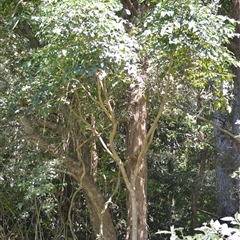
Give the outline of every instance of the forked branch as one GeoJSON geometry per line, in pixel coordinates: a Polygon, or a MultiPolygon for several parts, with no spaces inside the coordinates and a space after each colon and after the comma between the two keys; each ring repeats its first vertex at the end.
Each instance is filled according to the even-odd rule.
{"type": "Polygon", "coordinates": [[[115,116],[114,110],[111,105],[105,83],[103,85],[103,80],[101,79],[100,78],[99,74],[96,74],[97,83],[98,91],[98,95],[99,103],[101,108],[105,113],[111,122],[112,124],[112,130],[109,137],[109,149],[104,143],[100,137],[100,140],[104,147],[110,155],[116,162],[117,163],[127,188],[131,193],[131,185],[128,177],[123,163],[116,150],[114,145],[114,141],[117,131],[117,127],[118,125],[117,120],[115,116]],[[107,107],[107,109],[102,98],[102,90],[106,101],[107,107]]]}
{"type": "Polygon", "coordinates": [[[146,137],[144,140],[142,148],[138,157],[138,164],[140,164],[140,161],[144,155],[145,155],[151,144],[153,140],[154,134],[158,124],[158,122],[163,113],[165,105],[168,100],[169,88],[170,90],[171,82],[171,70],[173,62],[173,54],[171,54],[169,62],[166,85],[164,90],[164,94],[158,110],[158,113],[151,126],[148,132],[147,133],[146,137]]]}
{"type": "Polygon", "coordinates": [[[208,120],[205,118],[198,115],[197,117],[196,115],[196,118],[211,125],[218,130],[223,133],[230,137],[236,145],[239,151],[240,151],[240,139],[239,139],[234,135],[230,132],[220,127],[212,122],[213,121],[208,120]]]}

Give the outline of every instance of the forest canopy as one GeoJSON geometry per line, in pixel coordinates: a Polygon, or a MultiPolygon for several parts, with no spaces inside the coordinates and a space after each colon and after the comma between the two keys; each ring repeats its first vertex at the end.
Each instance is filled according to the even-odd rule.
{"type": "MultiPolygon", "coordinates": [[[[115,239],[161,239],[171,227],[172,237],[178,230],[170,226],[184,227],[186,234],[194,234],[193,230],[204,222],[233,216],[237,219],[239,183],[239,124],[240,114],[239,45],[238,2],[184,0],[180,1],[166,0],[159,1],[153,0],[138,1],[134,0],[77,0],[1,0],[0,5],[0,45],[1,49],[0,64],[0,150],[0,236],[4,239],[115,239]],[[159,230],[165,230],[158,236],[159,230]]],[[[218,223],[212,221],[210,228],[200,228],[206,235],[215,228],[221,228],[218,223]]]]}

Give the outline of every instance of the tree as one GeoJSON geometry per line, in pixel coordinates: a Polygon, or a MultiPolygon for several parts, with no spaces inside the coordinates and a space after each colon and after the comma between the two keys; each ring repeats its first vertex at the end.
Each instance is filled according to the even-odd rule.
{"type": "MultiPolygon", "coordinates": [[[[102,162],[101,155],[107,155],[107,164],[112,164],[121,174],[127,193],[126,201],[127,213],[126,239],[148,239],[147,218],[147,153],[152,143],[160,119],[166,110],[171,111],[172,107],[181,108],[177,102],[181,97],[185,87],[194,90],[194,93],[206,89],[211,82],[219,82],[230,79],[228,65],[236,62],[230,53],[223,45],[234,32],[231,20],[226,17],[216,15],[213,7],[201,5],[198,1],[184,1],[180,3],[174,1],[150,2],[122,1],[122,5],[116,1],[55,1],[46,0],[42,1],[22,1],[14,3],[6,8],[2,30],[11,29],[3,38],[3,43],[8,42],[21,45],[21,49],[13,48],[15,59],[10,57],[5,48],[6,58],[13,63],[12,75],[14,83],[10,86],[8,103],[11,111],[15,113],[16,121],[21,127],[20,133],[29,143],[34,144],[47,155],[46,159],[55,159],[78,184],[82,187],[88,208],[94,235],[100,239],[118,239],[109,209],[116,191],[108,195],[106,201],[97,183],[100,179],[92,174],[92,158],[97,153],[102,162]],[[97,143],[100,149],[94,148],[97,143]],[[95,124],[90,120],[94,119],[95,124]]],[[[195,114],[195,106],[192,102],[190,111],[195,114]]],[[[77,239],[72,226],[71,228],[72,236],[77,239]]],[[[3,61],[3,65],[9,66],[9,62],[3,61]]],[[[67,218],[71,226],[71,218],[67,218]]],[[[118,179],[115,187],[119,186],[118,179]]]]}
{"type": "MultiPolygon", "coordinates": [[[[240,167],[239,150],[239,142],[238,138],[239,134],[239,123],[238,123],[240,116],[239,108],[240,104],[239,97],[239,84],[240,78],[238,66],[232,66],[233,78],[233,85],[231,89],[231,85],[224,83],[220,85],[217,91],[223,92],[222,97],[227,99],[232,109],[230,113],[226,111],[216,111],[214,115],[214,123],[216,126],[226,130],[225,132],[218,128],[215,128],[214,134],[215,132],[216,162],[216,175],[218,198],[218,211],[219,217],[232,216],[239,211],[239,183],[238,179],[232,177],[234,173],[240,167]],[[226,134],[227,130],[230,134],[226,134]]],[[[239,1],[232,1],[230,5],[230,14],[235,20],[239,20],[240,9],[239,6],[239,1]]],[[[235,36],[230,43],[229,48],[237,59],[239,60],[239,37],[235,36]]],[[[239,34],[239,23],[236,26],[236,33],[239,34]]],[[[224,6],[230,4],[224,2],[224,6]]]]}

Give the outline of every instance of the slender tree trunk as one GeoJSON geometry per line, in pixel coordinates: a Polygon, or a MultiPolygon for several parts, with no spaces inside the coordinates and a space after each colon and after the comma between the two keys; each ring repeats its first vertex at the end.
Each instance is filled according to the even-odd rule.
{"type": "MultiPolygon", "coordinates": [[[[91,151],[92,168],[92,171],[91,171],[94,178],[94,181],[97,181],[97,169],[99,160],[97,152],[97,145],[96,140],[95,138],[92,142],[91,151]]],[[[91,115],[91,126],[95,131],[96,126],[95,117],[92,113],[91,115]]]]}
{"type": "MultiPolygon", "coordinates": [[[[170,223],[170,225],[174,225],[175,213],[176,202],[175,195],[175,186],[173,183],[169,185],[169,192],[168,197],[167,197],[169,202],[171,202],[171,211],[169,213],[168,220],[170,223]]],[[[168,174],[171,176],[173,176],[174,170],[174,161],[173,161],[175,153],[174,152],[176,151],[173,151],[172,156],[168,163],[168,174]]],[[[173,180],[172,178],[170,181],[173,180]]]]}
{"type": "Polygon", "coordinates": [[[137,86],[132,92],[130,97],[129,108],[128,134],[127,139],[127,171],[128,177],[130,181],[132,192],[128,191],[127,204],[127,227],[126,240],[143,240],[148,239],[147,218],[147,165],[146,156],[142,157],[141,159],[138,157],[144,140],[146,136],[146,127],[147,115],[146,102],[144,98],[144,90],[137,86]]]}
{"type": "Polygon", "coordinates": [[[205,172],[205,168],[207,156],[207,150],[203,150],[201,154],[200,165],[199,175],[197,180],[193,189],[192,196],[192,210],[191,223],[191,227],[193,231],[197,226],[197,210],[198,200],[199,192],[202,186],[203,181],[205,172]]]}
{"type": "MultiPolygon", "coordinates": [[[[239,209],[239,180],[231,178],[231,174],[235,171],[240,167],[240,153],[238,147],[229,137],[222,133],[220,133],[215,127],[214,131],[215,137],[216,155],[215,159],[216,169],[217,193],[218,197],[218,213],[219,217],[230,216],[234,215],[239,209]]],[[[217,111],[214,116],[214,123],[218,126],[231,132],[237,137],[239,136],[240,132],[240,125],[235,122],[240,119],[240,69],[237,67],[233,67],[233,71],[234,77],[233,76],[234,86],[234,95],[232,111],[231,116],[221,113],[217,111]]],[[[233,0],[231,3],[231,13],[233,18],[240,21],[240,0],[233,0]]],[[[240,39],[235,37],[232,41],[229,47],[238,60],[240,60],[240,39]]],[[[239,23],[236,27],[236,32],[240,34],[240,28],[239,23]]]]}

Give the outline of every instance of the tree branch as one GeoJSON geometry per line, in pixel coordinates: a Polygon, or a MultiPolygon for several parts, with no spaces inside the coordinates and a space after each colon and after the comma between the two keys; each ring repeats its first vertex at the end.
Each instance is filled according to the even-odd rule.
{"type": "Polygon", "coordinates": [[[128,9],[131,13],[131,15],[136,17],[138,14],[138,5],[139,5],[137,0],[131,0],[133,1],[129,0],[121,0],[122,3],[125,9],[128,9]]]}
{"type": "Polygon", "coordinates": [[[38,133],[36,131],[32,126],[31,121],[27,116],[21,116],[20,120],[23,126],[25,134],[26,134],[25,139],[28,140],[32,143],[37,144],[40,149],[45,152],[49,153],[52,157],[57,158],[62,158],[63,156],[67,159],[63,162],[64,167],[66,167],[70,173],[70,174],[75,180],[79,181],[79,176],[82,176],[82,170],[80,164],[80,162],[69,156],[68,156],[58,149],[54,144],[50,144],[45,138],[38,133]]]}
{"type": "Polygon", "coordinates": [[[230,132],[218,126],[211,121],[206,119],[207,118],[202,117],[198,115],[197,114],[196,118],[207,123],[211,125],[218,130],[223,133],[230,137],[236,145],[239,151],[240,151],[240,140],[234,135],[230,132]]]}
{"type": "Polygon", "coordinates": [[[170,86],[171,80],[171,75],[170,73],[173,62],[173,54],[171,54],[169,62],[168,73],[167,82],[165,88],[165,92],[158,110],[158,113],[151,126],[146,136],[140,153],[138,157],[138,163],[146,153],[149,147],[153,140],[154,134],[157,127],[158,122],[164,110],[165,105],[168,99],[168,94],[170,86]]]}
{"type": "Polygon", "coordinates": [[[57,124],[47,120],[39,119],[38,119],[34,117],[33,116],[31,120],[33,120],[31,121],[44,128],[46,128],[52,130],[55,132],[60,134],[64,132],[64,128],[61,126],[57,125],[57,124]]]}
{"type": "Polygon", "coordinates": [[[213,216],[211,217],[217,218],[217,215],[209,212],[202,209],[197,208],[197,211],[201,212],[210,216],[213,216]]]}
{"type": "Polygon", "coordinates": [[[104,147],[108,152],[110,155],[116,162],[120,170],[127,188],[130,192],[132,191],[130,182],[127,175],[124,165],[116,150],[114,145],[114,141],[117,131],[117,127],[118,123],[115,116],[114,110],[113,110],[109,101],[108,93],[107,92],[106,85],[102,83],[102,81],[100,78],[99,74],[96,74],[98,93],[98,97],[100,106],[107,116],[112,123],[112,130],[109,137],[109,149],[107,146],[103,144],[104,142],[99,138],[104,147]],[[104,92],[104,97],[106,98],[107,102],[107,109],[105,106],[102,97],[102,92],[102,88],[104,92]]]}
{"type": "Polygon", "coordinates": [[[16,28],[16,26],[18,23],[18,22],[14,25],[13,30],[20,36],[24,37],[28,39],[32,48],[40,48],[42,47],[39,41],[34,35],[32,31],[32,29],[28,22],[27,21],[23,21],[22,23],[22,27],[20,28],[21,27],[16,28]]]}

